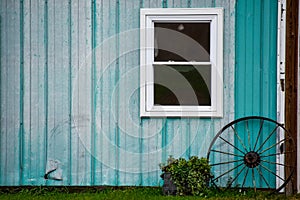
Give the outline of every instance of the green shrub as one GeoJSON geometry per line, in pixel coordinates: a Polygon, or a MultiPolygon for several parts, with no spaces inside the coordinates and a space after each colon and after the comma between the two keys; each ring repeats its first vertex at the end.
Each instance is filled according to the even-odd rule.
{"type": "Polygon", "coordinates": [[[171,173],[171,178],[173,182],[176,186],[178,195],[192,195],[203,196],[208,193],[208,182],[211,177],[210,166],[206,158],[198,158],[196,155],[187,160],[183,158],[175,159],[173,157],[169,157],[167,165],[161,165],[162,172],[167,174],[167,172],[171,173]]]}

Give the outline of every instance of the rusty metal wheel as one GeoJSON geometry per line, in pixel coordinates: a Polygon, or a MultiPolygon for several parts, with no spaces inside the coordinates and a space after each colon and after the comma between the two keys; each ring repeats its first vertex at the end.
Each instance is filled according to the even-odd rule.
{"type": "Polygon", "coordinates": [[[266,189],[275,192],[282,192],[292,176],[295,169],[296,157],[296,150],[295,143],[288,132],[283,125],[271,119],[257,116],[251,116],[235,120],[223,127],[217,134],[212,141],[209,148],[207,156],[210,163],[213,176],[211,183],[218,188],[223,188],[255,189],[266,189]],[[284,161],[288,159],[288,164],[284,161]]]}

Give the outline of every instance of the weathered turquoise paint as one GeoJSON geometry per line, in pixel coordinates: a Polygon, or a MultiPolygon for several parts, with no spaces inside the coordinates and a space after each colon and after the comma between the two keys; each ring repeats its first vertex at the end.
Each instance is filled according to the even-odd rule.
{"type": "Polygon", "coordinates": [[[237,9],[235,0],[92,0],[88,1],[76,0],[39,0],[35,1],[25,0],[7,0],[0,3],[1,23],[0,59],[1,63],[0,86],[1,121],[0,128],[0,185],[157,185],[161,184],[159,163],[165,162],[169,155],[188,157],[192,155],[206,156],[209,143],[221,127],[237,117],[254,114],[276,118],[276,23],[277,1],[264,1],[238,0],[237,9]],[[142,8],[179,7],[224,7],[224,115],[223,119],[182,118],[139,118],[139,13],[142,8]],[[63,179],[62,181],[44,180],[44,174],[57,164],[58,170],[52,176],[63,179]]]}
{"type": "Polygon", "coordinates": [[[236,118],[249,115],[256,115],[269,117],[276,120],[276,87],[277,45],[277,1],[244,0],[246,1],[238,1],[237,5],[236,32],[236,50],[235,97],[235,108],[236,118]]]}
{"type": "MultiPolygon", "coordinates": [[[[1,175],[2,182],[7,182],[11,184],[19,184],[21,175],[20,174],[21,159],[19,155],[20,153],[20,140],[18,140],[20,131],[20,83],[20,68],[21,64],[20,59],[20,9],[19,5],[4,5],[6,6],[1,8],[1,25],[3,26],[1,29],[2,33],[1,44],[2,45],[1,49],[2,53],[1,58],[1,82],[1,93],[2,91],[1,102],[5,102],[1,106],[2,115],[1,120],[1,132],[3,136],[1,139],[1,146],[3,154],[10,155],[8,160],[5,155],[1,155],[1,162],[10,167],[6,170],[11,173],[11,177],[5,177],[5,173],[1,175]],[[10,48],[4,50],[10,43],[13,44],[10,48]],[[13,16],[11,10],[16,10],[13,16]],[[14,144],[13,148],[9,147],[14,144]],[[19,59],[14,59],[15,56],[19,59]],[[11,87],[11,90],[6,89],[11,87]],[[15,34],[9,34],[15,32],[15,34]],[[14,57],[8,55],[14,55],[14,57]]],[[[5,172],[5,170],[1,168],[1,172],[5,172]]]]}
{"type": "MultiPolygon", "coordinates": [[[[277,69],[277,1],[262,0],[246,0],[242,1],[237,1],[236,22],[236,50],[235,85],[235,118],[254,115],[268,117],[276,120],[277,114],[276,89],[277,69]]],[[[257,187],[267,187],[259,174],[255,172],[256,181],[257,187]]],[[[269,181],[271,187],[275,187],[276,177],[268,173],[265,178],[269,181]]],[[[276,143],[276,138],[274,134],[268,141],[264,147],[268,147],[276,143]]],[[[261,143],[267,138],[268,134],[272,132],[273,128],[263,130],[265,135],[259,140],[261,143]]],[[[239,129],[240,132],[246,132],[242,142],[248,144],[246,130],[239,129]]],[[[249,124],[250,130],[257,131],[260,128],[249,124]]],[[[271,171],[276,171],[275,167],[264,163],[271,171]]],[[[254,184],[250,182],[245,184],[250,187],[254,184]]],[[[240,178],[242,181],[245,174],[241,174],[240,178]]],[[[270,161],[275,163],[275,158],[270,161]]],[[[255,142],[252,140],[252,148],[255,142]]],[[[240,142],[235,140],[237,145],[240,142]]],[[[251,173],[247,175],[252,176],[251,173]]]]}

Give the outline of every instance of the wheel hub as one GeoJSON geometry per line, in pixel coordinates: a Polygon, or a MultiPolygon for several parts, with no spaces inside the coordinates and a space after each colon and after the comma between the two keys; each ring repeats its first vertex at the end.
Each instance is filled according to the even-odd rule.
{"type": "Polygon", "coordinates": [[[247,152],[249,153],[245,154],[244,158],[244,162],[247,167],[252,168],[256,167],[260,164],[261,158],[260,160],[260,156],[257,152],[251,151],[252,152],[247,152]]]}

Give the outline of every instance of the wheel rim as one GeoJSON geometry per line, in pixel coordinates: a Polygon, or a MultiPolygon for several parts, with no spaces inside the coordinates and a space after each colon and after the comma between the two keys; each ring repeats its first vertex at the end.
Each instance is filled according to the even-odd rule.
{"type": "Polygon", "coordinates": [[[294,141],[283,125],[269,118],[254,116],[237,119],[233,121],[222,128],[213,139],[210,145],[207,156],[211,166],[213,177],[210,182],[218,188],[233,188],[252,189],[256,190],[261,188],[279,192],[283,189],[290,180],[295,169],[295,164],[296,160],[295,153],[296,150],[294,141]],[[292,164],[288,165],[284,163],[284,159],[289,159],[292,164]]]}

